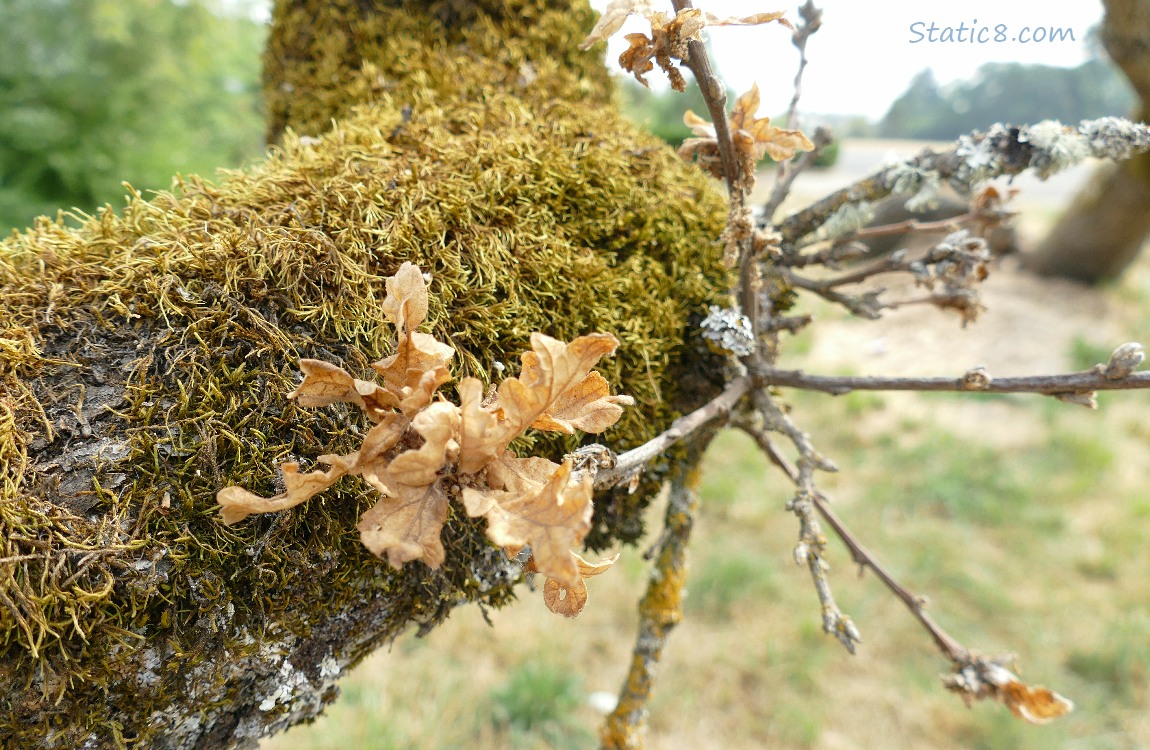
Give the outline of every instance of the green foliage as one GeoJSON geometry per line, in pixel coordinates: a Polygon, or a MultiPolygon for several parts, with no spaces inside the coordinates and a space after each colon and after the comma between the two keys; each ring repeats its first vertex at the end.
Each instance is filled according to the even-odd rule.
{"type": "Polygon", "coordinates": [[[940,88],[929,70],[925,70],[915,77],[905,93],[893,103],[878,127],[879,136],[949,140],[972,130],[983,129],[994,122],[1023,123],[1052,119],[1075,123],[1082,119],[1110,115],[1127,116],[1134,106],[1135,98],[1121,74],[1106,60],[1094,59],[1073,68],[1013,63],[989,63],[982,65],[971,79],[940,88]]]}
{"type": "Polygon", "coordinates": [[[0,4],[0,228],[27,226],[36,215],[74,206],[88,213],[105,202],[120,203],[124,180],[142,189],[167,188],[175,172],[211,172],[219,166],[236,166],[262,150],[258,60],[266,29],[251,20],[224,14],[209,0],[176,3],[165,0],[8,0],[0,4]]]}

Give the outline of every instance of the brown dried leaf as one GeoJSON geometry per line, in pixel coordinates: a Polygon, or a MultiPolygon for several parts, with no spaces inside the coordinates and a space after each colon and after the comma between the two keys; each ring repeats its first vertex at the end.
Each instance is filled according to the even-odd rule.
{"type": "Polygon", "coordinates": [[[707,26],[724,26],[757,25],[776,22],[794,31],[795,27],[784,17],[785,11],[758,13],[743,17],[735,17],[719,18],[710,13],[705,13],[705,22],[707,26]]]}
{"type": "Polygon", "coordinates": [[[301,406],[310,407],[326,406],[335,403],[352,403],[361,407],[373,422],[379,422],[398,402],[395,397],[377,384],[354,378],[340,367],[319,360],[301,359],[298,365],[305,376],[299,386],[286,396],[290,399],[295,399],[301,406]]]}
{"type": "Polygon", "coordinates": [[[227,487],[217,493],[217,501],[221,507],[220,513],[225,524],[232,525],[252,514],[281,511],[296,506],[329,487],[345,475],[360,475],[382,492],[389,491],[378,479],[378,474],[386,463],[384,454],[396,444],[407,429],[408,421],[402,415],[392,412],[383,415],[381,421],[369,430],[359,451],[344,455],[328,454],[317,457],[319,461],[333,467],[327,471],[318,470],[302,474],[298,470],[298,463],[288,462],[281,465],[285,488],[285,492],[271,498],[264,498],[237,486],[227,487]]]}
{"type": "MultiPolygon", "coordinates": [[[[286,488],[285,492],[270,498],[264,498],[237,486],[230,486],[218,491],[216,498],[221,507],[220,514],[225,525],[232,525],[253,514],[282,511],[299,505],[314,495],[326,489],[347,473],[347,467],[343,462],[332,464],[332,468],[327,471],[318,470],[302,474],[298,472],[299,465],[295,462],[286,462],[280,466],[286,488]]],[[[324,455],[323,459],[332,458],[324,455]]]]}
{"type": "Polygon", "coordinates": [[[469,515],[475,517],[486,515],[493,505],[500,501],[509,501],[515,497],[540,490],[560,467],[547,459],[539,457],[518,458],[509,451],[504,451],[497,460],[488,462],[485,476],[488,488],[463,488],[463,503],[469,515]]]}
{"type": "Polygon", "coordinates": [[[579,570],[579,579],[575,586],[570,586],[548,577],[544,585],[544,602],[550,611],[569,617],[576,617],[585,607],[588,595],[585,579],[605,572],[620,558],[618,553],[595,564],[589,563],[576,553],[571,552],[579,570]]]}
{"type": "Polygon", "coordinates": [[[431,403],[433,395],[439,387],[451,379],[450,372],[446,367],[441,365],[425,372],[421,376],[416,387],[412,389],[404,388],[403,393],[405,394],[399,403],[399,407],[405,416],[411,417],[431,403]]]}
{"type": "Polygon", "coordinates": [[[477,378],[466,378],[459,382],[457,389],[460,397],[461,424],[460,429],[459,472],[463,474],[472,474],[478,471],[501,454],[505,444],[502,440],[497,418],[493,412],[482,405],[483,395],[483,385],[477,378]]]}
{"type": "Polygon", "coordinates": [[[426,283],[420,269],[410,262],[404,262],[394,276],[388,277],[385,281],[387,295],[382,305],[382,311],[389,321],[395,324],[400,338],[407,336],[418,328],[426,319],[429,307],[426,283]]]}
{"type": "Polygon", "coordinates": [[[581,543],[590,527],[592,508],[592,477],[584,474],[578,481],[572,482],[572,463],[569,458],[555,470],[544,485],[522,494],[503,493],[486,511],[488,537],[500,546],[519,546],[530,544],[538,571],[569,586],[577,586],[578,568],[570,553],[571,548],[581,543]]]}
{"type": "Polygon", "coordinates": [[[598,372],[591,372],[581,382],[565,391],[531,426],[536,429],[574,434],[576,429],[587,433],[598,434],[617,422],[623,411],[622,407],[634,405],[634,398],[624,395],[611,396],[608,382],[598,372]]]}
{"type": "Polygon", "coordinates": [[[460,419],[459,408],[453,404],[441,401],[431,404],[417,414],[412,420],[412,427],[426,440],[420,448],[403,452],[392,460],[386,471],[390,478],[400,483],[414,487],[430,484],[436,480],[437,474],[458,450],[458,441],[460,419]]]}
{"type": "Polygon", "coordinates": [[[649,89],[649,83],[644,76],[654,68],[652,60],[656,53],[653,41],[647,35],[640,33],[631,33],[624,36],[630,46],[620,54],[618,61],[621,68],[633,74],[637,81],[649,89]]]}
{"type": "Polygon", "coordinates": [[[424,379],[426,374],[445,366],[455,353],[453,348],[436,340],[433,336],[416,330],[426,319],[429,307],[426,283],[418,267],[405,261],[395,275],[386,279],[387,295],[381,307],[385,315],[396,327],[398,340],[395,354],[371,364],[384,381],[384,386],[394,397],[398,405],[403,402],[404,411],[409,417],[429,402],[431,393],[449,377],[446,371],[434,377],[438,382],[433,385],[424,379]],[[421,391],[426,394],[426,401],[421,396],[411,400],[412,395],[421,391]]]}
{"type": "Polygon", "coordinates": [[[588,35],[578,47],[582,50],[587,50],[597,42],[605,41],[620,30],[630,15],[642,15],[649,18],[656,13],[650,0],[612,0],[588,35]]]}
{"type": "Polygon", "coordinates": [[[1070,700],[1044,687],[1032,687],[1022,682],[1006,665],[1012,661],[1012,656],[989,658],[972,655],[969,660],[957,664],[954,672],[943,677],[943,683],[949,690],[959,693],[968,706],[972,701],[988,698],[999,700],[1017,717],[1034,724],[1043,724],[1073,711],[1074,705],[1070,700]]]}
{"type": "Polygon", "coordinates": [[[417,487],[408,486],[388,477],[388,484],[393,490],[393,496],[383,498],[363,515],[358,525],[362,543],[375,555],[387,558],[390,566],[398,568],[408,561],[422,560],[432,568],[437,568],[444,561],[445,553],[440,536],[447,515],[449,499],[437,482],[417,487]]]}
{"type": "Polygon", "coordinates": [[[505,379],[499,387],[496,404],[502,417],[501,423],[503,446],[551,409],[556,402],[570,389],[579,385],[603,356],[613,353],[619,344],[616,338],[607,334],[592,334],[579,337],[568,344],[539,333],[533,333],[531,337],[532,351],[522,355],[523,369],[519,378],[505,379]]]}
{"type": "Polygon", "coordinates": [[[409,335],[400,337],[395,354],[372,363],[372,366],[384,381],[384,387],[392,394],[398,402],[420,388],[420,384],[424,374],[445,366],[454,355],[455,351],[451,346],[441,343],[431,335],[419,332],[413,332],[409,335]]]}

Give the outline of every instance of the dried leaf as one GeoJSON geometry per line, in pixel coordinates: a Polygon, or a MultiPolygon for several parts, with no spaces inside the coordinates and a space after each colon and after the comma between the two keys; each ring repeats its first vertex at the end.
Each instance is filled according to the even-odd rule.
{"type": "MultiPolygon", "coordinates": [[[[384,387],[395,397],[397,404],[407,399],[414,393],[423,390],[428,395],[424,405],[430,401],[430,394],[449,377],[445,371],[438,383],[428,390],[424,378],[426,374],[445,366],[454,355],[454,348],[436,340],[433,336],[416,330],[426,319],[429,307],[426,283],[421,272],[415,265],[405,262],[395,275],[386,279],[387,295],[382,306],[385,316],[396,326],[398,339],[395,354],[371,364],[384,381],[384,387]]],[[[408,403],[405,413],[410,416],[419,408],[417,399],[408,403]]]]}
{"type": "Polygon", "coordinates": [[[570,586],[577,586],[578,568],[570,553],[571,548],[580,544],[590,527],[592,483],[591,475],[584,475],[577,481],[572,482],[572,462],[567,460],[557,468],[544,485],[522,494],[502,493],[487,510],[487,536],[500,546],[519,546],[530,544],[539,572],[570,586]]]}
{"type": "Polygon", "coordinates": [[[622,407],[635,404],[632,397],[623,395],[611,396],[608,382],[598,372],[591,372],[581,382],[565,391],[551,406],[548,410],[530,425],[536,429],[574,434],[576,429],[587,433],[598,434],[617,422],[623,411],[622,407]]]}
{"type": "Polygon", "coordinates": [[[644,75],[652,70],[654,66],[652,59],[656,54],[654,43],[647,35],[640,33],[626,34],[625,38],[630,46],[620,54],[618,61],[621,68],[633,74],[637,81],[649,89],[649,84],[644,75]]]}
{"type": "Polygon", "coordinates": [[[414,389],[403,388],[404,397],[399,401],[399,407],[403,414],[410,417],[431,403],[433,395],[439,387],[451,379],[449,370],[444,366],[440,365],[423,373],[414,389]]]}
{"type": "Polygon", "coordinates": [[[352,403],[361,407],[373,422],[378,422],[393,408],[399,404],[396,397],[376,384],[354,378],[340,367],[319,360],[301,359],[298,365],[305,376],[302,383],[286,396],[290,399],[295,399],[301,406],[316,407],[339,403],[352,403]]]}
{"type": "Polygon", "coordinates": [[[786,11],[768,12],[758,13],[743,17],[737,17],[719,18],[710,13],[705,13],[705,22],[707,26],[726,26],[757,25],[776,22],[794,31],[795,27],[784,17],[786,11]]]}
{"type": "Polygon", "coordinates": [[[298,472],[299,465],[295,462],[286,462],[280,466],[286,488],[285,492],[270,498],[264,498],[237,486],[230,486],[218,491],[216,498],[221,507],[220,514],[225,525],[233,525],[250,515],[286,510],[302,503],[314,495],[326,489],[347,473],[347,467],[342,462],[327,471],[318,470],[302,474],[298,472]]]}
{"type": "Polygon", "coordinates": [[[545,486],[548,481],[560,466],[547,459],[539,457],[518,458],[509,451],[505,451],[499,458],[487,464],[485,475],[488,488],[463,488],[463,503],[469,515],[475,517],[486,515],[493,505],[501,501],[509,501],[514,498],[532,492],[536,492],[545,486]]]}
{"type": "Polygon", "coordinates": [[[449,454],[458,452],[457,438],[460,420],[459,409],[453,403],[437,402],[428,406],[416,415],[411,422],[412,426],[426,441],[420,448],[402,453],[391,461],[386,473],[394,480],[409,486],[418,487],[435,482],[438,473],[449,459],[449,454]]]}
{"type": "Polygon", "coordinates": [[[408,561],[421,560],[434,569],[443,563],[445,554],[441,539],[442,527],[447,517],[449,499],[437,482],[415,488],[392,480],[388,483],[393,489],[393,496],[383,498],[363,515],[358,525],[362,543],[376,556],[387,558],[390,566],[398,568],[408,561]]]}
{"type": "Polygon", "coordinates": [[[943,683],[949,690],[959,693],[968,705],[973,701],[988,698],[999,700],[1017,717],[1034,724],[1043,724],[1073,711],[1074,705],[1070,700],[1044,687],[1032,687],[1022,682],[1006,665],[1012,661],[1012,656],[991,658],[971,656],[969,660],[956,665],[955,671],[943,677],[943,683]]]}
{"type": "Polygon", "coordinates": [[[607,7],[592,30],[579,46],[580,50],[587,50],[597,42],[605,41],[620,30],[629,16],[633,14],[649,17],[655,13],[651,0],[612,0],[607,7]]]}
{"type": "Polygon", "coordinates": [[[606,334],[593,334],[577,338],[568,344],[539,333],[533,333],[531,337],[532,351],[522,355],[523,369],[519,378],[508,378],[499,386],[496,404],[502,417],[500,428],[504,431],[503,437],[508,442],[550,410],[557,401],[570,389],[579,385],[603,356],[613,353],[619,344],[616,338],[606,334]]]}
{"type": "Polygon", "coordinates": [[[460,398],[461,425],[460,432],[459,471],[464,474],[472,474],[478,471],[501,454],[505,444],[501,438],[502,432],[499,428],[498,421],[494,413],[482,405],[483,395],[483,385],[477,378],[466,378],[459,383],[457,388],[460,398]]]}
{"type": "Polygon", "coordinates": [[[620,558],[618,553],[595,564],[589,563],[576,553],[571,552],[579,572],[579,580],[573,587],[548,577],[544,585],[544,602],[550,611],[569,617],[574,617],[581,613],[587,602],[588,594],[585,579],[605,572],[620,558]]]}
{"type": "Polygon", "coordinates": [[[400,267],[396,274],[386,279],[385,284],[387,294],[382,305],[382,311],[389,321],[395,324],[400,338],[410,335],[426,320],[429,307],[426,283],[418,267],[409,262],[405,262],[400,267]]]}
{"type": "Polygon", "coordinates": [[[446,365],[454,355],[455,351],[451,346],[441,343],[431,335],[419,332],[413,332],[409,335],[400,337],[395,354],[372,363],[372,366],[384,381],[384,387],[393,394],[397,402],[420,388],[420,383],[425,373],[446,365]]]}

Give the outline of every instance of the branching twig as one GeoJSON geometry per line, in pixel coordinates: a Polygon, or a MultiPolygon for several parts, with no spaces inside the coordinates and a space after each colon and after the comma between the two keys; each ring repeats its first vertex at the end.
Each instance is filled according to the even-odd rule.
{"type": "Polygon", "coordinates": [[[820,125],[815,129],[812,139],[815,148],[811,151],[805,152],[795,160],[781,163],[776,176],[776,181],[770,197],[763,207],[761,215],[768,222],[788,196],[796,178],[814,164],[833,141],[833,135],[829,128],[820,125]]]}
{"type": "Polygon", "coordinates": [[[1121,118],[1107,117],[1083,122],[1076,129],[1050,121],[1013,128],[997,123],[985,133],[976,132],[959,138],[955,145],[943,152],[925,150],[919,155],[888,167],[824,198],[777,224],[785,254],[798,240],[820,228],[829,218],[846,205],[879,200],[899,190],[915,189],[930,177],[949,181],[961,193],[970,194],[979,183],[1001,176],[1018,174],[1030,168],[1044,177],[1071,166],[1085,158],[1122,159],[1150,148],[1150,126],[1130,122],[1121,118]]]}
{"type": "Polygon", "coordinates": [[[825,559],[826,540],[814,510],[818,494],[813,478],[814,470],[836,471],[837,467],[815,450],[809,438],[765,392],[759,390],[752,392],[756,413],[762,420],[762,427],[751,426],[744,420],[741,426],[756,438],[769,457],[787,473],[798,487],[798,493],[787,503],[787,509],[795,513],[800,521],[799,540],[794,549],[795,561],[808,567],[821,606],[824,632],[834,635],[851,654],[855,653],[855,644],[861,641],[861,635],[850,617],[842,612],[834,597],[826,574],[829,567],[825,559]],[[799,454],[798,462],[793,467],[776,451],[766,435],[767,431],[780,433],[793,443],[799,454]]]}
{"type": "Polygon", "coordinates": [[[857,539],[830,508],[824,496],[817,494],[810,498],[815,508],[836,533],[850,552],[854,562],[865,568],[870,568],[875,574],[894,595],[899,598],[928,632],[942,653],[956,663],[962,662],[969,657],[970,651],[951,636],[929,617],[925,611],[926,598],[914,594],[896,580],[857,539]]]}

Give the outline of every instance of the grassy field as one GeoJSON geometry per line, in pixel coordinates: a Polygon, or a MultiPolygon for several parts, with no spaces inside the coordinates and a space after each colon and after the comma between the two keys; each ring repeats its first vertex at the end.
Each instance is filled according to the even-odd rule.
{"type": "MultiPolygon", "coordinates": [[[[795,417],[842,469],[822,480],[841,517],[911,590],[930,597],[932,615],[962,643],[985,653],[1015,652],[1025,681],[1052,687],[1076,702],[1075,713],[1049,726],[1027,726],[993,703],[968,708],[942,688],[938,676],[949,667],[914,621],[871,575],[858,576],[841,544],[831,544],[832,580],[841,604],[863,631],[864,642],[854,658],[820,630],[817,601],[806,573],[791,560],[798,523],[783,508],[790,490],[742,434],[722,433],[708,454],[685,619],[671,637],[651,708],[649,748],[816,748],[822,750],[874,748],[1125,750],[1150,747],[1150,503],[1145,479],[1150,462],[1150,393],[1102,394],[1099,412],[1035,397],[785,394],[795,417]]],[[[587,611],[568,621],[546,612],[540,594],[523,590],[518,605],[491,614],[492,628],[475,608],[457,611],[448,623],[421,640],[407,636],[348,676],[342,698],[317,723],[265,741],[261,750],[438,750],[450,748],[594,748],[599,714],[591,697],[620,687],[635,630],[635,606],[647,576],[640,549],[625,549],[616,569],[593,580],[587,611]]],[[[1058,353],[1067,366],[1082,368],[1106,358],[1112,345],[1150,331],[1150,274],[1143,268],[1104,293],[1123,314],[1108,322],[1106,338],[1074,335],[1058,353]]],[[[799,338],[791,348],[797,364],[817,348],[817,339],[799,338]]],[[[820,308],[828,326],[865,325],[842,321],[820,308]]],[[[655,508],[648,527],[656,532],[661,518],[655,508]]],[[[1054,308],[1075,306],[1074,299],[1059,299],[1054,308]]],[[[948,362],[943,372],[973,364],[948,362]]],[[[983,335],[1013,335],[994,328],[983,335]]]]}

